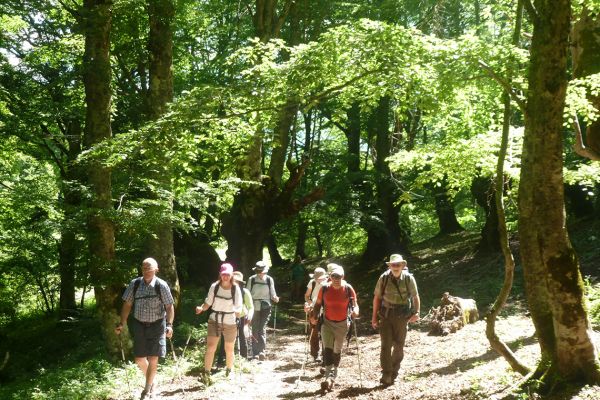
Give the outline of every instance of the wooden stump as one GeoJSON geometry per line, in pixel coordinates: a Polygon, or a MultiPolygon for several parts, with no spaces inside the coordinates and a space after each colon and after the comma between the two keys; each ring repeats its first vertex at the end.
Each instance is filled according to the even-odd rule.
{"type": "Polygon", "coordinates": [[[475,300],[471,299],[465,299],[453,296],[447,292],[442,295],[439,307],[432,308],[430,312],[430,329],[429,333],[435,335],[445,335],[456,332],[467,324],[476,322],[479,316],[475,300]]]}

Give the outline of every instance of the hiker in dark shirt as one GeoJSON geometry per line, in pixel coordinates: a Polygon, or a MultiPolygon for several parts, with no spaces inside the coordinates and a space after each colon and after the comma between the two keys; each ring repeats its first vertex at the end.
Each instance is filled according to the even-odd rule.
{"type": "Polygon", "coordinates": [[[374,329],[380,328],[381,347],[380,360],[382,371],[381,383],[386,386],[392,385],[398,375],[399,368],[404,356],[403,350],[407,333],[408,323],[419,321],[420,307],[420,300],[415,279],[408,271],[407,263],[400,254],[392,254],[387,264],[389,269],[380,276],[375,287],[373,302],[372,325],[374,329]]]}
{"type": "Polygon", "coordinates": [[[173,334],[174,302],[167,282],[155,276],[159,269],[156,260],[152,258],[146,258],[142,263],[142,276],[132,280],[122,296],[124,302],[122,307],[120,321],[115,330],[116,334],[120,336],[132,307],[134,318],[132,324],[134,343],[134,354],[136,363],[146,378],[145,386],[141,393],[142,400],[148,395],[152,395],[154,388],[153,382],[157,372],[158,358],[166,356],[166,338],[171,338],[173,334]]]}

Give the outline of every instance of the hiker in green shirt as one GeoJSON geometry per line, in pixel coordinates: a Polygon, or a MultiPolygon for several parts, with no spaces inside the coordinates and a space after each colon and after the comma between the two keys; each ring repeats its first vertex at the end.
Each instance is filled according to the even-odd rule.
{"type": "Polygon", "coordinates": [[[301,257],[297,254],[291,267],[291,298],[292,302],[301,302],[303,297],[303,290],[305,286],[306,269],[302,263],[301,257]]]}
{"type": "Polygon", "coordinates": [[[392,385],[396,378],[404,355],[403,351],[409,323],[419,321],[420,305],[420,300],[415,279],[408,271],[406,260],[399,254],[392,254],[387,264],[389,269],[380,276],[375,287],[373,302],[372,325],[374,329],[380,328],[381,347],[380,360],[382,371],[381,383],[385,386],[392,385]]]}

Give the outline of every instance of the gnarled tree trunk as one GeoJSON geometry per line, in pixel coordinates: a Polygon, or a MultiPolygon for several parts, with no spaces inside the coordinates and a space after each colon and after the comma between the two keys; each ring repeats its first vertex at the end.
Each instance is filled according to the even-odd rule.
{"type": "Polygon", "coordinates": [[[546,389],[550,389],[560,382],[575,382],[582,379],[591,383],[600,383],[600,367],[597,350],[592,339],[592,332],[584,303],[584,289],[577,258],[567,235],[565,218],[563,184],[562,133],[563,113],[567,83],[567,53],[571,14],[570,0],[557,0],[550,2],[540,0],[528,9],[534,23],[529,74],[521,175],[519,190],[519,228],[521,243],[521,254],[529,306],[540,344],[542,358],[533,379],[542,379],[546,389]]]}

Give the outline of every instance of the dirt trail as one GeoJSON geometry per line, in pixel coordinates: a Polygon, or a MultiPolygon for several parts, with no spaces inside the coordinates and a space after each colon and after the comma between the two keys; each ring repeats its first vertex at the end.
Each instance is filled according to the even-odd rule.
{"type": "MultiPolygon", "coordinates": [[[[334,391],[324,394],[320,392],[320,377],[318,366],[311,362],[306,365],[304,374],[297,383],[305,353],[305,337],[303,333],[303,319],[273,333],[272,329],[268,340],[270,352],[267,360],[243,363],[244,372],[227,379],[222,371],[214,375],[215,383],[206,389],[195,376],[185,376],[173,383],[165,377],[161,377],[156,398],[167,399],[302,399],[322,398],[327,399],[347,398],[362,399],[501,399],[508,389],[520,380],[520,376],[510,371],[507,363],[490,349],[485,334],[485,323],[480,321],[446,337],[429,336],[426,331],[413,329],[409,331],[400,377],[393,386],[385,388],[379,384],[379,336],[366,326],[359,326],[359,341],[361,352],[362,386],[359,375],[358,360],[354,338],[350,347],[343,350],[339,376],[334,391]]],[[[499,320],[497,324],[497,331],[502,339],[530,366],[535,365],[539,350],[533,335],[534,331],[530,319],[518,315],[499,320]]]]}

